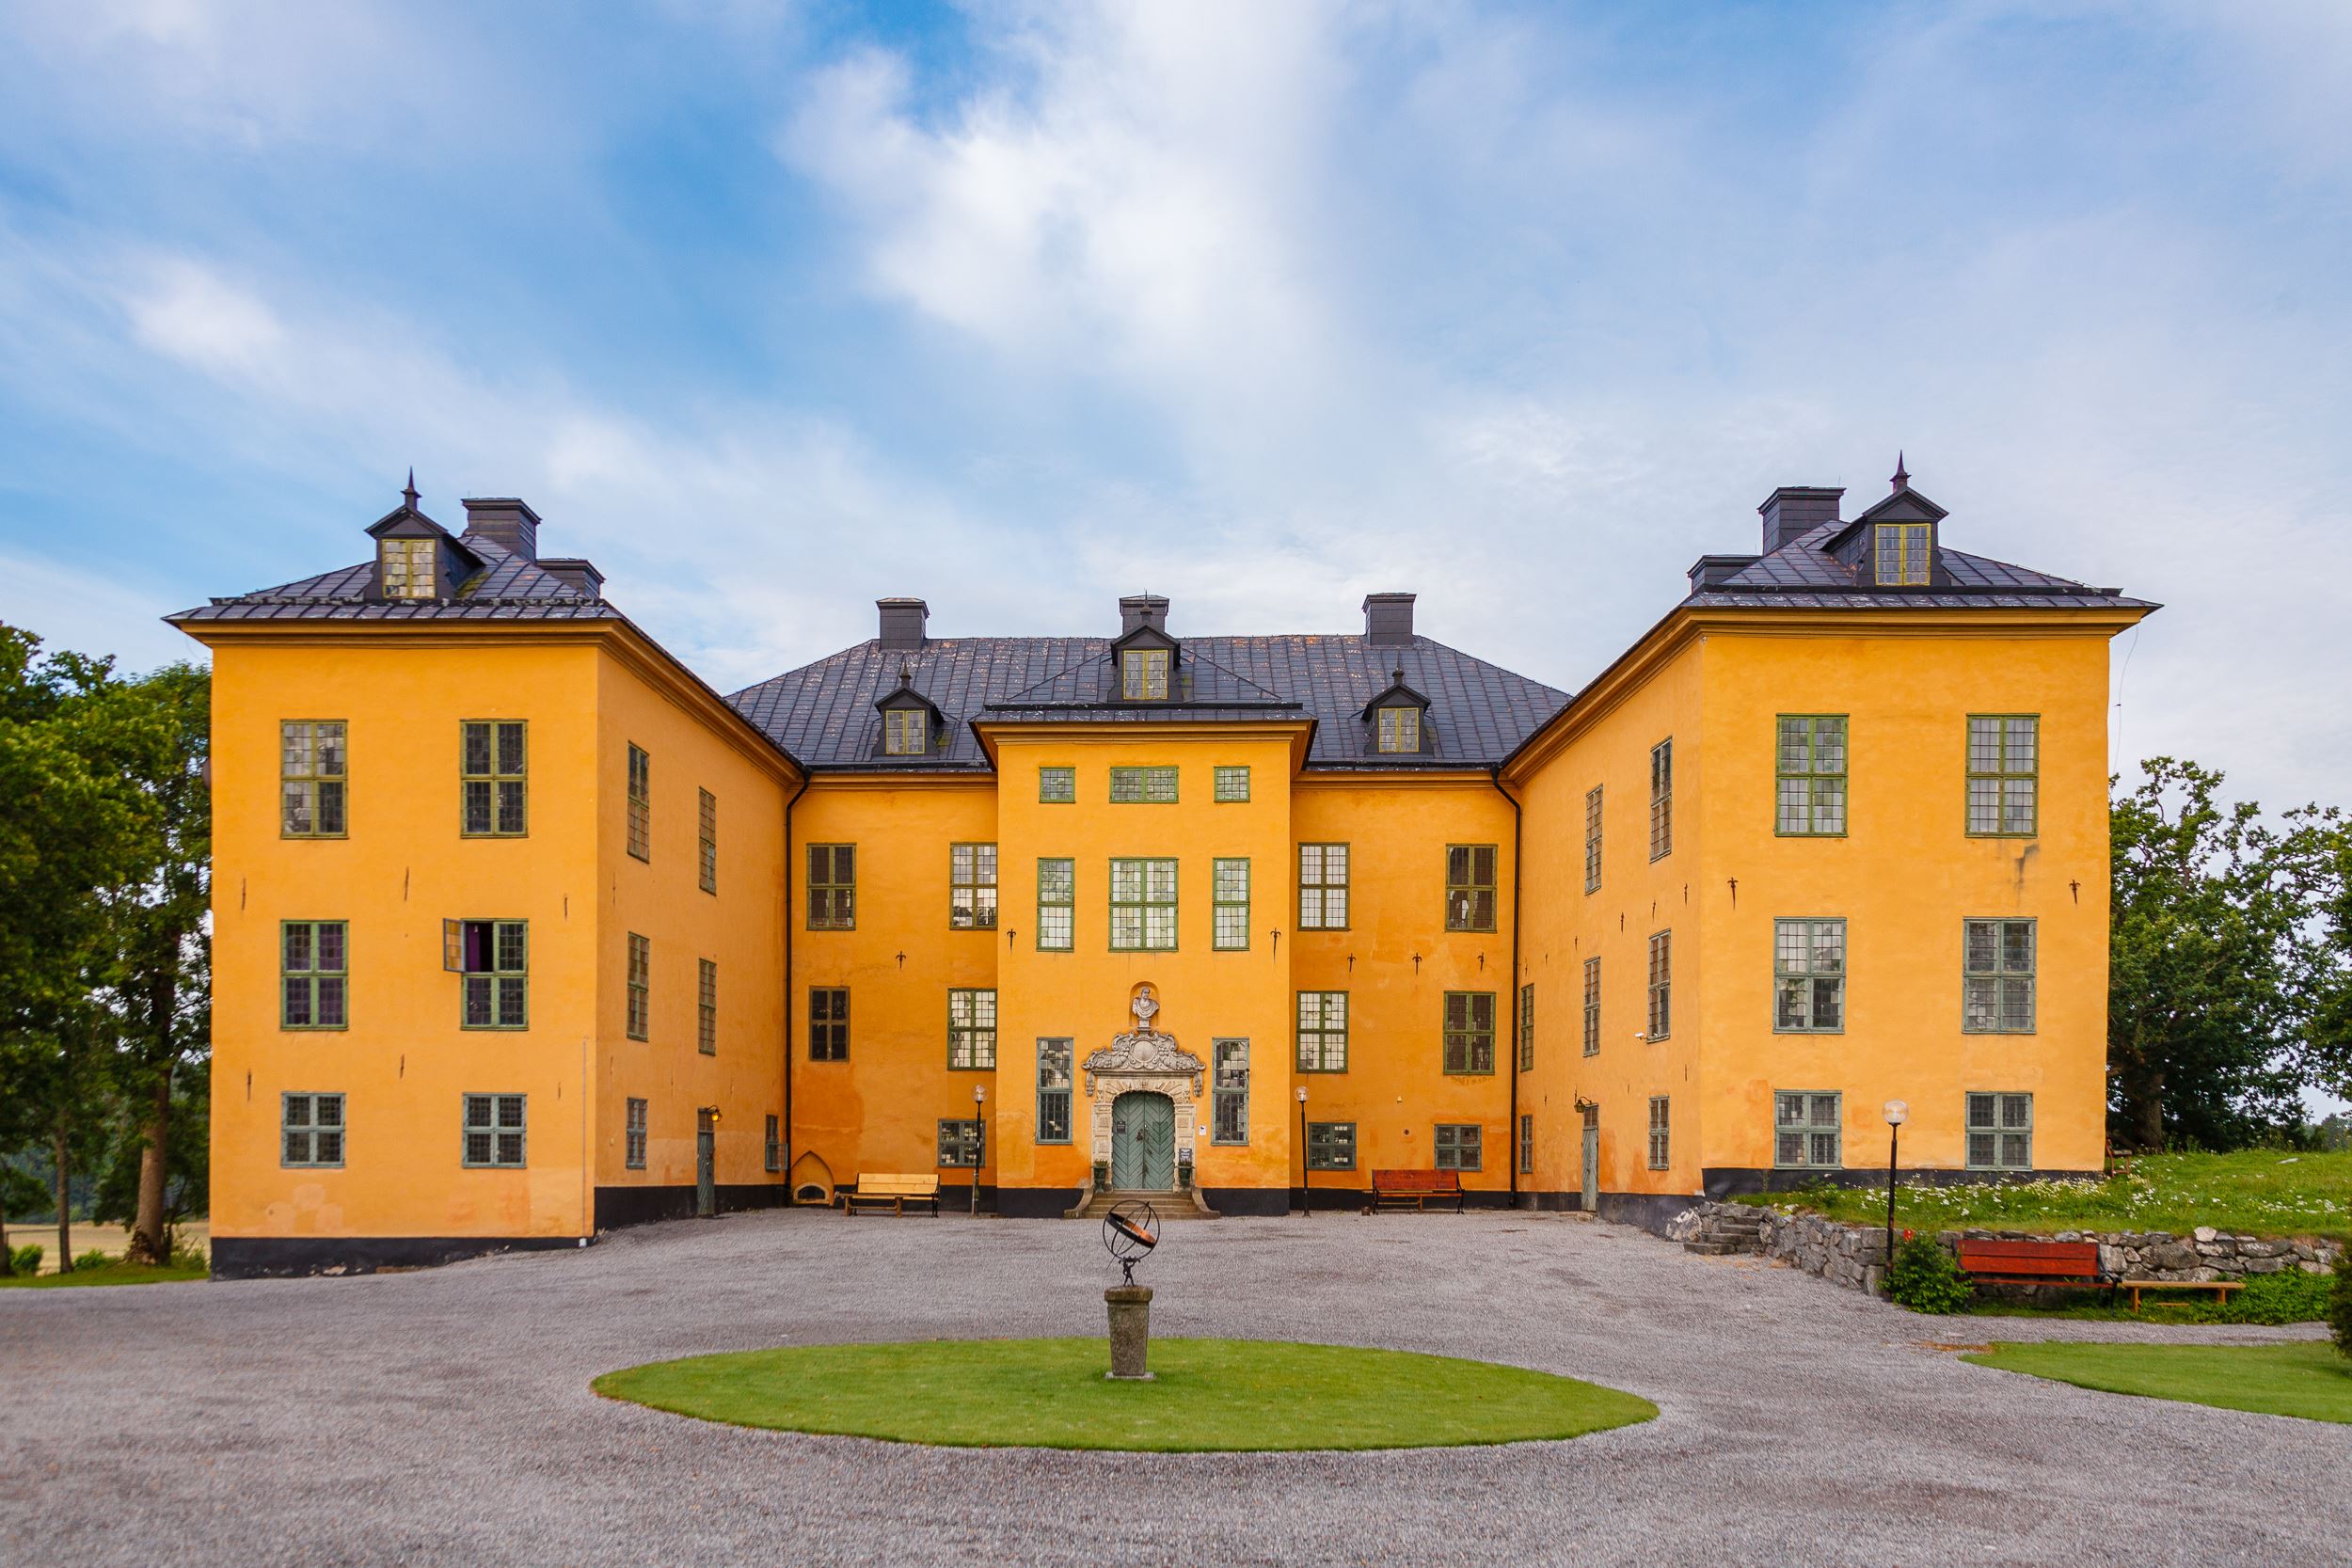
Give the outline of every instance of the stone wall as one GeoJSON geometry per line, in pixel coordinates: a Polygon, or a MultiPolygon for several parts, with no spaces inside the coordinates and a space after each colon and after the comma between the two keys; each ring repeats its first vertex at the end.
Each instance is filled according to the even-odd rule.
{"type": "MultiPolygon", "coordinates": [[[[2128,1278],[2166,1280],[2227,1280],[2297,1269],[2313,1274],[2328,1272],[2344,1250],[2342,1243],[2310,1238],[2266,1238],[2199,1227],[2193,1233],[2061,1231],[2051,1234],[1978,1229],[1940,1232],[1935,1239],[1953,1250],[1962,1239],[2045,1240],[2097,1243],[2103,1270],[2128,1278]]],[[[1663,1232],[1670,1241],[1704,1242],[1742,1232],[1754,1222],[1756,1252],[1855,1290],[1876,1291],[1884,1260],[1884,1227],[1845,1225],[1813,1213],[1704,1200],[1672,1217],[1663,1232]]]]}

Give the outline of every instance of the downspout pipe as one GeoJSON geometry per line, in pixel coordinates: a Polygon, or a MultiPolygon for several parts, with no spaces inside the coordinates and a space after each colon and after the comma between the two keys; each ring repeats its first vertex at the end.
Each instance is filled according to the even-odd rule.
{"type": "Polygon", "coordinates": [[[1520,801],[1502,785],[1500,763],[1490,768],[1490,783],[1513,807],[1512,913],[1510,960],[1511,986],[1506,999],[1511,1023],[1511,1054],[1509,1079],[1509,1119],[1505,1130],[1511,1206],[1516,1210],[1520,1196],[1518,1149],[1520,1054],[1520,935],[1522,810],[1520,801]]]}
{"type": "Polygon", "coordinates": [[[804,768],[800,785],[787,800],[784,812],[785,851],[783,914],[784,1020],[783,1104],[784,1171],[787,1207],[793,1203],[792,1172],[797,1146],[793,1117],[793,1086],[795,996],[793,989],[793,874],[795,863],[791,827],[793,807],[809,787],[810,776],[804,768]]]}

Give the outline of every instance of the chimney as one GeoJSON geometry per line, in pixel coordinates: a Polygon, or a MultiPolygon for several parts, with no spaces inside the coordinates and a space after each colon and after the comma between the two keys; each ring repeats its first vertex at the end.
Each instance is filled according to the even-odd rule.
{"type": "Polygon", "coordinates": [[[603,575],[587,560],[576,558],[545,558],[535,562],[539,567],[588,597],[601,600],[601,589],[604,579],[603,575]]]}
{"type": "Polygon", "coordinates": [[[1123,596],[1119,600],[1121,618],[1121,637],[1146,626],[1166,635],[1167,630],[1166,620],[1169,602],[1166,597],[1146,594],[1123,596]]]}
{"type": "Polygon", "coordinates": [[[1780,486],[1758,509],[1763,523],[1762,537],[1763,553],[1770,554],[1820,524],[1838,521],[1842,487],[1780,486]]]}
{"type": "Polygon", "coordinates": [[[1701,556],[1689,571],[1691,592],[1697,593],[1717,588],[1760,558],[1749,555],[1710,554],[1701,556]]]}
{"type": "Polygon", "coordinates": [[[1416,596],[1413,593],[1391,592],[1367,594],[1361,603],[1365,623],[1364,637],[1367,643],[1378,645],[1409,643],[1414,638],[1414,605],[1416,596]]]}
{"type": "Polygon", "coordinates": [[[926,624],[929,612],[927,603],[918,597],[889,597],[877,600],[880,646],[885,649],[904,650],[923,648],[927,644],[926,624]]]}
{"type": "Polygon", "coordinates": [[[485,540],[527,561],[536,561],[536,535],[541,519],[524,501],[514,498],[479,498],[463,499],[468,518],[464,535],[485,540]]]}

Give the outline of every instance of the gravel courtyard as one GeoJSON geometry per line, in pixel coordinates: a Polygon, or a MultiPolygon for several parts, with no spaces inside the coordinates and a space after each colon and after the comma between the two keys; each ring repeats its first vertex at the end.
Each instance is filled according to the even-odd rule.
{"type": "Polygon", "coordinates": [[[794,1341],[1101,1333],[1110,1268],[1089,1223],[859,1218],[802,1210],[638,1227],[580,1252],[516,1255],[405,1275],[0,1294],[0,1561],[29,1563],[1472,1563],[2134,1564],[2352,1561],[2352,1428],[2093,1393],[1964,1364],[1934,1340],[2049,1335],[2246,1342],[2317,1332],[1918,1318],[1757,1259],[1697,1258],[1636,1230],[1567,1216],[1508,1214],[1242,1220],[1174,1227],[1141,1275],[1155,1288],[1154,1332],[1318,1339],[1493,1358],[1594,1379],[1654,1400],[1659,1420],[1565,1443],[1395,1453],[1179,1456],[935,1449],[723,1428],[595,1398],[594,1374],[650,1359],[794,1341]]]}

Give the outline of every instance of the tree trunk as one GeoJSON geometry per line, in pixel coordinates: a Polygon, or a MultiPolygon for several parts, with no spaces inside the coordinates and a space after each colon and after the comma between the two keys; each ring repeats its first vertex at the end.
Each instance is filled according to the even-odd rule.
{"type": "Polygon", "coordinates": [[[59,1245],[58,1273],[72,1273],[73,1265],[71,1244],[70,1193],[67,1125],[61,1114],[56,1120],[53,1132],[54,1186],[59,1245]]]}
{"type": "Polygon", "coordinates": [[[162,1267],[170,1260],[164,1212],[166,1196],[166,1140],[168,1130],[170,1077],[167,1070],[157,1076],[150,1118],[142,1132],[139,1179],[135,1224],[126,1249],[126,1261],[162,1267]]]}
{"type": "Polygon", "coordinates": [[[2136,1137],[2145,1152],[2161,1152],[2165,1142],[2163,1116],[2162,1078],[2160,1073],[2137,1074],[2128,1096],[2129,1117],[2136,1137]]]}
{"type": "Polygon", "coordinates": [[[13,1275],[13,1260],[8,1239],[5,1213],[5,1205],[0,1203],[0,1278],[13,1275]]]}

